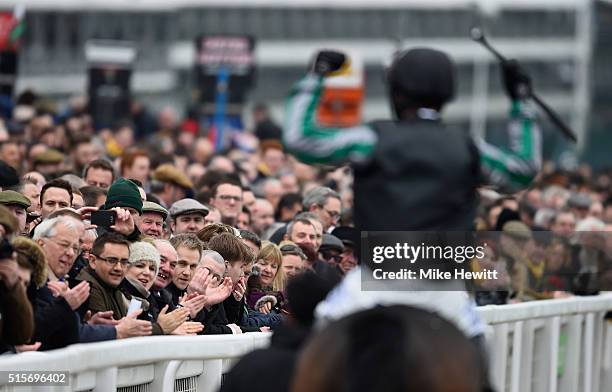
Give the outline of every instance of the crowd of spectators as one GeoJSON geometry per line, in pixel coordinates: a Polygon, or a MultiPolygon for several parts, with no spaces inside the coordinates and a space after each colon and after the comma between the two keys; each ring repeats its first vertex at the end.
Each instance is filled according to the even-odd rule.
{"type": "Polygon", "coordinates": [[[18,97],[12,117],[0,119],[0,200],[2,352],[18,352],[61,348],[71,344],[152,335],[232,334],[281,328],[294,314],[286,291],[289,280],[310,270],[330,288],[357,264],[357,232],[350,225],[350,177],[346,170],[332,171],[303,164],[286,155],[280,142],[280,130],[261,107],[256,108],[255,133],[242,135],[249,147],[233,139],[227,150],[217,153],[204,133],[192,127],[188,120],[180,123],[170,109],[163,109],[156,120],[147,112],[134,117],[132,123],[121,123],[114,129],[93,129],[91,116],[81,107],[72,106],[64,111],[53,110],[30,91],[18,97]]]}
{"type": "MultiPolygon", "coordinates": [[[[57,111],[31,92],[19,96],[11,118],[0,119],[0,328],[2,353],[56,349],[73,344],[151,335],[187,335],[232,334],[256,331],[282,331],[291,324],[294,328],[289,337],[280,332],[272,343],[295,348],[302,342],[312,324],[314,308],[347,273],[358,265],[359,232],[352,226],[352,174],[348,165],[338,169],[301,163],[283,150],[279,127],[269,118],[264,107],[258,105],[253,130],[231,136],[224,151],[216,151],[205,131],[191,120],[180,121],[172,109],[161,110],[157,118],[143,109],[112,129],[95,129],[84,107],[75,105],[57,111]]],[[[501,277],[494,282],[474,282],[472,292],[478,305],[495,304],[596,293],[612,280],[612,242],[606,234],[612,227],[612,177],[609,172],[594,174],[586,167],[564,172],[548,164],[529,189],[506,196],[488,188],[480,189],[480,213],[473,228],[480,233],[497,232],[497,242],[489,238],[486,258],[469,266],[475,271],[485,268],[498,270],[501,277]]],[[[314,358],[335,332],[328,332],[304,361],[314,358]]],[[[356,320],[338,326],[337,334],[356,320]]],[[[390,317],[384,310],[379,317],[390,317]]]]}
{"type": "Polygon", "coordinates": [[[501,195],[489,189],[481,190],[481,209],[476,224],[480,243],[487,243],[485,259],[471,265],[474,271],[490,268],[499,271],[499,280],[476,282],[476,301],[481,305],[565,297],[573,295],[591,295],[611,289],[612,255],[612,196],[610,190],[610,173],[605,171],[594,175],[586,164],[573,171],[560,171],[548,163],[530,188],[517,195],[501,195]]]}

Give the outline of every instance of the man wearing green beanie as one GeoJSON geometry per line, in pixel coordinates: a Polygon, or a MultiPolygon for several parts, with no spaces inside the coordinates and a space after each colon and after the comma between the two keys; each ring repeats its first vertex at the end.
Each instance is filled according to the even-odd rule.
{"type": "Polygon", "coordinates": [[[122,177],[113,183],[108,190],[106,201],[101,209],[109,210],[115,207],[120,207],[129,210],[132,215],[141,215],[143,203],[141,199],[138,187],[135,183],[122,177]]]}
{"type": "Polygon", "coordinates": [[[111,226],[110,229],[125,235],[131,241],[136,241],[140,234],[134,222],[137,217],[142,214],[143,203],[141,199],[138,187],[135,183],[127,179],[121,178],[114,182],[108,190],[106,201],[104,205],[99,209],[104,210],[111,210],[116,212],[116,220],[115,225],[111,226]]]}

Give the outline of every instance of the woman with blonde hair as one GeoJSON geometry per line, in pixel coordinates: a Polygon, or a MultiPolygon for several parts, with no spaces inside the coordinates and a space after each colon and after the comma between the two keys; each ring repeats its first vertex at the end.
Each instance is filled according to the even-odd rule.
{"type": "Polygon", "coordinates": [[[258,253],[252,273],[247,284],[247,304],[253,309],[258,310],[264,313],[268,313],[273,309],[280,311],[284,303],[284,297],[283,293],[285,286],[285,279],[282,267],[282,255],[278,246],[272,242],[266,241],[262,245],[260,252],[258,253]]]}

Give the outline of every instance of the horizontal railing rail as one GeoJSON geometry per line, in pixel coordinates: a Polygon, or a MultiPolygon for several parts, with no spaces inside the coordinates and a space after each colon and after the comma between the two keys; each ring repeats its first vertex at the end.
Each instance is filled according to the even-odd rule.
{"type": "MultiPolygon", "coordinates": [[[[566,392],[583,391],[612,391],[612,326],[604,317],[612,308],[612,294],[602,294],[597,296],[550,300],[479,308],[478,313],[488,326],[487,337],[492,382],[498,391],[519,391],[523,392],[558,391],[566,392]]],[[[60,350],[27,353],[0,358],[0,371],[69,371],[69,386],[47,387],[53,391],[194,391],[215,392],[221,383],[223,375],[239,357],[255,349],[266,346],[269,341],[270,333],[248,333],[240,335],[143,337],[116,341],[73,345],[60,350]]],[[[9,384],[7,379],[0,379],[0,391],[28,391],[33,387],[9,384]]]]}

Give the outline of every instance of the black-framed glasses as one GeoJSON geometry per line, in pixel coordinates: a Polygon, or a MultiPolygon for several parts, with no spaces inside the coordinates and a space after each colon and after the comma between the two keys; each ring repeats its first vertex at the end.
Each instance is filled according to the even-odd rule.
{"type": "Polygon", "coordinates": [[[104,257],[92,253],[95,257],[102,260],[111,266],[115,266],[118,263],[120,263],[121,267],[126,267],[130,264],[128,259],[122,259],[114,257],[104,257]]]}
{"type": "Polygon", "coordinates": [[[339,212],[334,211],[330,211],[323,206],[324,205],[319,205],[323,211],[324,210],[330,217],[330,218],[334,220],[334,221],[339,219],[341,217],[341,213],[339,212]]]}

